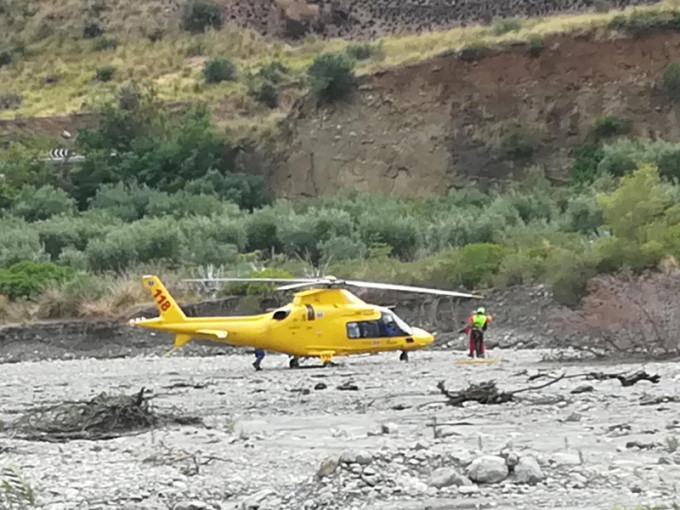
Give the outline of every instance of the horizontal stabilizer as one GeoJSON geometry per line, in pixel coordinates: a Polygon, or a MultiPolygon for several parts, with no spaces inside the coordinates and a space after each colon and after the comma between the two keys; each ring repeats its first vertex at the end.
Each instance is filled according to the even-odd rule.
{"type": "Polygon", "coordinates": [[[216,337],[214,338],[218,339],[226,339],[228,334],[227,331],[221,330],[206,329],[196,330],[196,334],[197,334],[216,337]]]}

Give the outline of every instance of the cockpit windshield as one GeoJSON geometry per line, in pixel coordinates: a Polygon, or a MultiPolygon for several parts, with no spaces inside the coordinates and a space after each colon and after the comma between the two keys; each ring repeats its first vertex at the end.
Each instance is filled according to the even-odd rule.
{"type": "Polygon", "coordinates": [[[385,328],[396,328],[401,334],[410,336],[414,334],[413,329],[395,314],[395,313],[388,309],[381,309],[381,318],[380,320],[383,324],[385,328]]]}

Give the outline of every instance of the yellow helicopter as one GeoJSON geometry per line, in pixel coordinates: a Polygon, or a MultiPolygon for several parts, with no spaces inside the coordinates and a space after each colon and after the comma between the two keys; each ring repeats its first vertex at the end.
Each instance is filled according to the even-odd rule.
{"type": "Polygon", "coordinates": [[[168,354],[181,347],[193,338],[209,340],[237,346],[255,348],[260,353],[254,365],[258,371],[265,350],[290,355],[289,367],[297,369],[300,365],[300,358],[319,358],[324,366],[331,365],[333,357],[401,350],[400,360],[408,362],[408,352],[426,347],[434,340],[433,334],[407,324],[388,308],[366,303],[343,287],[352,287],[422,293],[461,298],[482,298],[477,295],[451,291],[391,284],[337,279],[333,277],[293,279],[265,278],[235,278],[191,279],[186,282],[238,282],[287,284],[277,287],[278,291],[295,290],[293,301],[285,306],[268,313],[238,317],[187,317],[157,276],[143,276],[143,285],[149,291],[159,311],[159,317],[131,319],[129,325],[175,333],[174,347],[168,354]]]}

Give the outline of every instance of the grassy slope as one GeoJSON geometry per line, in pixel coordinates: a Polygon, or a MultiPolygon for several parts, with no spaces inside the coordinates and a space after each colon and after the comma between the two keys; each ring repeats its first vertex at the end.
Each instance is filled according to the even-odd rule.
{"type": "MultiPolygon", "coordinates": [[[[173,29],[160,41],[153,43],[129,27],[124,32],[125,22],[109,23],[109,35],[117,37],[119,45],[115,50],[94,51],[92,40],[74,39],[79,29],[69,25],[70,36],[56,33],[39,42],[29,44],[27,54],[0,70],[0,90],[18,93],[24,97],[24,103],[16,110],[0,111],[0,119],[16,116],[45,116],[91,109],[100,102],[110,99],[121,84],[134,81],[153,86],[161,99],[169,101],[204,101],[212,104],[240,128],[252,123],[267,123],[275,120],[284,112],[273,112],[253,102],[247,95],[244,75],[269,61],[279,60],[292,70],[291,79],[302,78],[307,67],[318,52],[342,50],[349,43],[341,40],[325,41],[310,37],[300,45],[294,46],[278,41],[268,41],[253,32],[226,26],[222,30],[194,36],[173,29]],[[203,81],[201,71],[204,60],[213,56],[227,56],[238,65],[240,78],[237,82],[207,85],[203,81]],[[102,83],[95,81],[95,69],[105,65],[114,65],[118,70],[112,82],[102,83]],[[59,83],[45,85],[45,75],[59,75],[59,83]]],[[[368,73],[389,67],[425,59],[443,51],[463,47],[470,44],[488,44],[556,33],[601,27],[622,11],[611,11],[605,14],[590,13],[578,15],[523,20],[520,30],[496,36],[491,26],[476,26],[423,34],[382,38],[384,57],[357,63],[357,74],[368,73]]],[[[677,0],[667,0],[657,5],[637,8],[641,10],[665,10],[677,5],[677,0]]],[[[69,0],[56,1],[52,8],[65,7],[69,0]]],[[[130,9],[135,4],[118,0],[130,9]]],[[[140,16],[127,16],[138,23],[140,16]]]]}

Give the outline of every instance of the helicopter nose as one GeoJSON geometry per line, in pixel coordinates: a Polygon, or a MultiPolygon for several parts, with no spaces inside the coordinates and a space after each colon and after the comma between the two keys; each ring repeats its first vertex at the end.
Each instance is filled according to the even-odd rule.
{"type": "Polygon", "coordinates": [[[418,328],[414,330],[414,335],[413,335],[415,342],[418,347],[424,347],[430,344],[434,341],[434,335],[424,330],[418,328]]]}

